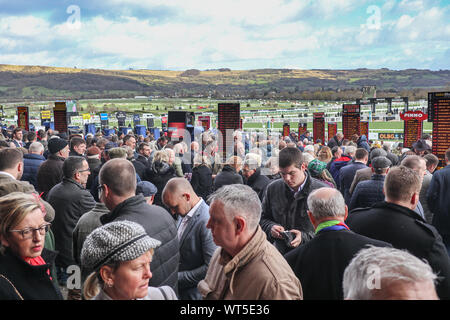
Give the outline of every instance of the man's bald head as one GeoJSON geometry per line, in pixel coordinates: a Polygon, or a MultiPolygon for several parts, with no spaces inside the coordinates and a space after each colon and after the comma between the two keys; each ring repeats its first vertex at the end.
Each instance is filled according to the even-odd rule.
{"type": "Polygon", "coordinates": [[[162,193],[162,200],[165,205],[173,215],[179,215],[183,217],[197,204],[200,199],[195,192],[192,187],[189,181],[183,178],[173,178],[168,181],[162,193]]]}
{"type": "Polygon", "coordinates": [[[169,193],[175,196],[177,196],[183,193],[195,194],[195,192],[192,187],[192,186],[188,180],[184,178],[171,178],[167,183],[162,193],[162,198],[167,193],[169,193]]]}
{"type": "Polygon", "coordinates": [[[118,158],[110,160],[103,165],[100,171],[99,176],[99,184],[101,185],[105,184],[111,189],[113,193],[119,196],[125,196],[131,193],[134,194],[136,189],[136,174],[135,169],[132,163],[125,159],[118,158]]]}
{"type": "Polygon", "coordinates": [[[309,209],[312,215],[317,221],[322,220],[330,219],[338,217],[345,217],[347,211],[344,199],[340,191],[339,190],[332,188],[325,187],[317,189],[310,193],[308,197],[307,202],[309,209]]]}

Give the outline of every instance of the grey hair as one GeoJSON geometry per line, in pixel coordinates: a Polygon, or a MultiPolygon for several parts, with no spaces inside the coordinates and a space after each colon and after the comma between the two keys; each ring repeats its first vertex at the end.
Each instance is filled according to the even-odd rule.
{"type": "Polygon", "coordinates": [[[423,261],[404,250],[386,247],[371,247],[360,250],[345,269],[343,277],[343,289],[344,299],[355,300],[368,300],[372,298],[372,289],[378,289],[383,290],[383,287],[392,282],[404,282],[409,283],[429,281],[435,283],[437,276],[432,270],[429,264],[424,259],[423,261]],[[374,275],[379,275],[379,279],[374,279],[374,275]],[[375,280],[375,285],[372,280],[375,280]],[[379,287],[376,286],[378,282],[379,287]]]}
{"type": "Polygon", "coordinates": [[[345,155],[353,154],[354,155],[356,151],[357,148],[356,147],[352,145],[348,145],[347,147],[346,145],[344,152],[345,150],[345,155]]]}
{"type": "Polygon", "coordinates": [[[29,148],[29,152],[32,153],[44,151],[44,147],[42,143],[38,142],[34,142],[30,144],[29,148]]]}
{"type": "Polygon", "coordinates": [[[310,193],[308,197],[307,202],[308,207],[311,212],[313,217],[317,220],[330,217],[345,217],[345,201],[341,193],[337,189],[326,187],[317,189],[310,193]],[[329,197],[318,197],[317,193],[326,189],[329,189],[331,192],[329,197]]]}
{"type": "Polygon", "coordinates": [[[236,184],[226,185],[220,188],[208,197],[208,201],[211,206],[214,201],[220,201],[224,206],[225,213],[229,220],[232,221],[234,217],[239,216],[243,217],[246,221],[248,225],[248,229],[252,231],[256,230],[260,220],[261,214],[261,203],[257,194],[253,189],[246,185],[236,184]]]}
{"type": "Polygon", "coordinates": [[[251,170],[255,170],[260,167],[258,162],[257,159],[256,159],[252,157],[246,157],[243,163],[243,166],[249,166],[247,167],[251,170]]]}

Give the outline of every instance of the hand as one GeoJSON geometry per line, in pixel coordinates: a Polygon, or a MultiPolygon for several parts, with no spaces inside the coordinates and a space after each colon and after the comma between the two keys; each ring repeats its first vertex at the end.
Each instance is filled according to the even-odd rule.
{"type": "Polygon", "coordinates": [[[271,229],[271,234],[273,238],[283,239],[280,233],[284,231],[284,227],[280,225],[274,225],[271,229]]]}
{"type": "Polygon", "coordinates": [[[291,233],[295,234],[295,238],[294,239],[291,243],[292,246],[294,247],[298,247],[300,244],[302,239],[301,236],[301,231],[293,229],[288,231],[292,232],[291,233]]]}

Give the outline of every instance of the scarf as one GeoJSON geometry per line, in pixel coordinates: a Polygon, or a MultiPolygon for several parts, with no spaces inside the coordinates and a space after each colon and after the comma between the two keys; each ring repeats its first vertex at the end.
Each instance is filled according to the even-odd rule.
{"type": "Polygon", "coordinates": [[[348,226],[344,223],[340,221],[336,220],[331,220],[320,223],[315,230],[315,234],[317,234],[322,231],[334,231],[341,230],[345,229],[350,230],[348,226]]]}
{"type": "MultiPolygon", "coordinates": [[[[28,257],[24,259],[24,260],[32,266],[35,266],[46,265],[46,263],[42,257],[40,256],[34,258],[30,258],[28,257]]],[[[47,273],[49,276],[50,280],[52,280],[52,278],[50,275],[50,271],[51,270],[47,269],[47,273]]]]}

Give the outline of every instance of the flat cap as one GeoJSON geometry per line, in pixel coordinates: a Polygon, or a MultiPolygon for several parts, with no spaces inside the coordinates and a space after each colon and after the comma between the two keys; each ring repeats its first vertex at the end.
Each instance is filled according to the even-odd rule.
{"type": "Polygon", "coordinates": [[[151,249],[156,248],[161,245],[161,242],[148,236],[145,230],[140,224],[130,221],[125,220],[121,221],[115,221],[104,225],[94,230],[85,240],[81,253],[81,262],[82,266],[89,270],[96,271],[103,265],[115,262],[131,261],[139,257],[151,249]]]}
{"type": "Polygon", "coordinates": [[[372,167],[376,169],[380,169],[389,168],[392,164],[392,163],[387,157],[383,156],[379,156],[374,158],[373,158],[371,162],[372,167]]]}
{"type": "Polygon", "coordinates": [[[150,182],[146,181],[142,181],[137,183],[136,191],[136,195],[141,194],[143,194],[144,197],[149,197],[157,193],[157,191],[158,191],[156,186],[150,182]]]}

